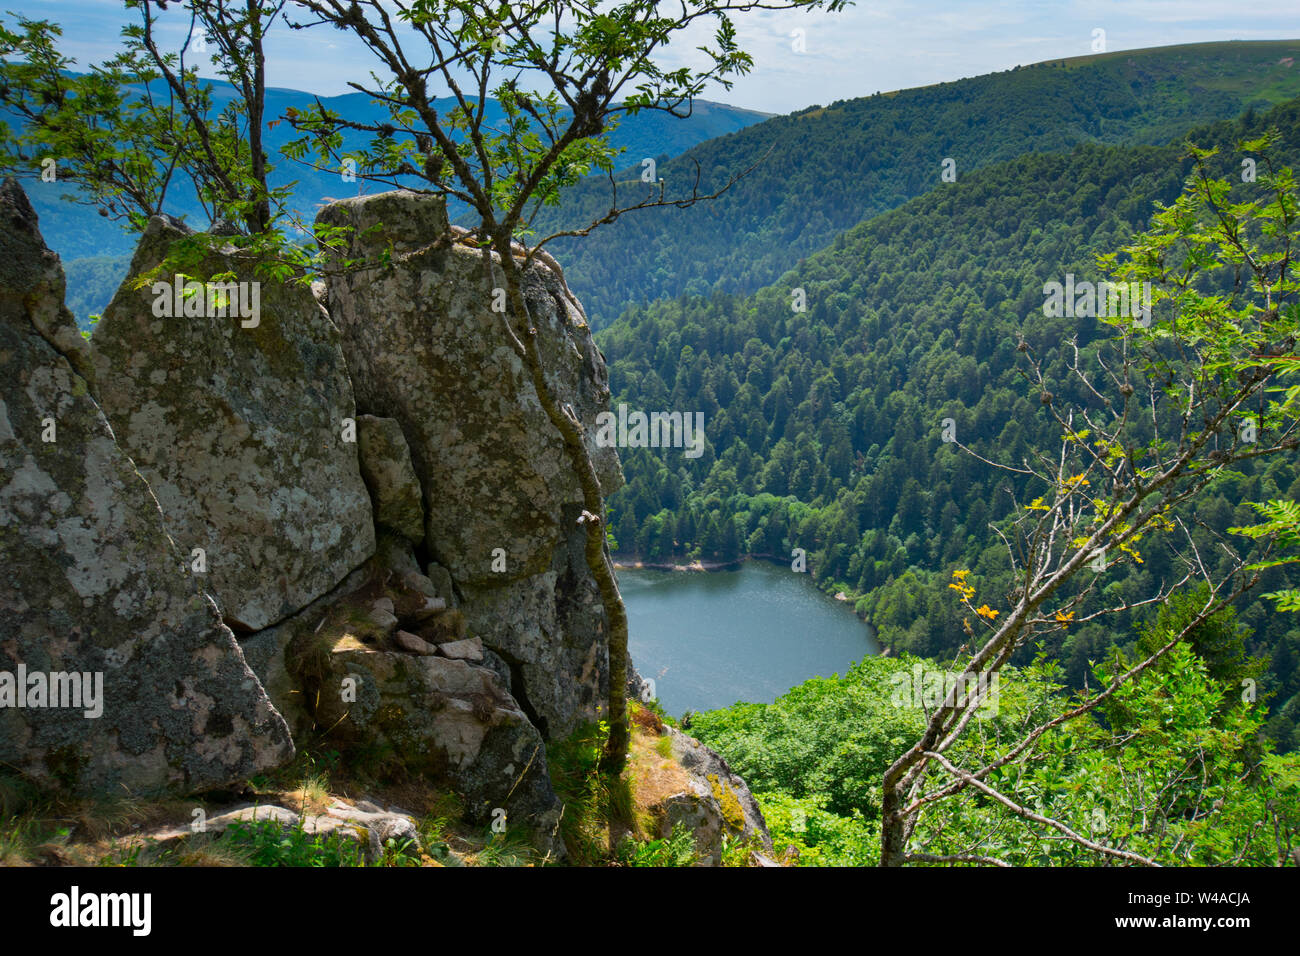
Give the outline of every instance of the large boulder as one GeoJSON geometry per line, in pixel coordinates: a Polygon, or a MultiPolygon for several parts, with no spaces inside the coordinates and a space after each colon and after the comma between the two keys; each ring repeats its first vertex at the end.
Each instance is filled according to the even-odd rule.
{"type": "MultiPolygon", "coordinates": [[[[334,203],[321,211],[319,222],[354,229],[347,258],[377,263],[386,254],[391,265],[328,277],[323,295],[339,328],[360,411],[398,421],[423,489],[427,557],[447,571],[471,630],[512,667],[517,697],[548,736],[563,736],[598,717],[608,683],[607,635],[597,587],[585,564],[581,490],[561,437],[542,408],[527,369],[509,343],[501,311],[503,278],[498,262],[490,278],[481,252],[455,242],[441,197],[392,192],[334,203]]],[[[535,263],[524,275],[524,290],[550,390],[586,427],[588,448],[606,496],[621,486],[622,478],[616,451],[596,444],[596,416],[609,405],[608,371],[586,323],[556,271],[535,263]]]]}
{"type": "Polygon", "coordinates": [[[671,737],[673,758],[690,774],[697,785],[706,785],[721,814],[725,829],[739,833],[743,838],[757,840],[769,854],[773,847],[761,809],[745,781],[731,769],[725,758],[696,739],[666,726],[664,731],[671,737]]]}
{"type": "Polygon", "coordinates": [[[239,632],[262,629],[294,613],[330,589],[374,552],[370,499],[358,469],[354,399],[337,331],[308,287],[260,279],[248,259],[229,247],[200,249],[187,273],[208,279],[233,273],[233,291],[175,296],[181,278],[171,273],[152,275],[174,245],[194,235],[177,221],[155,216],[139,244],[127,278],[104,313],[93,339],[96,394],[117,436],[155,492],[183,554],[190,554],[228,624],[239,632]],[[148,275],[148,283],[135,289],[135,279],[148,275]]]}
{"type": "Polygon", "coordinates": [[[63,274],[57,257],[43,245],[32,206],[13,179],[0,186],[0,509],[0,747],[0,766],[73,791],[147,794],[225,786],[291,759],[294,752],[285,722],[271,705],[212,601],[199,590],[172,538],[153,494],[120,446],[79,370],[89,367],[72,317],[62,305],[63,274]]]}

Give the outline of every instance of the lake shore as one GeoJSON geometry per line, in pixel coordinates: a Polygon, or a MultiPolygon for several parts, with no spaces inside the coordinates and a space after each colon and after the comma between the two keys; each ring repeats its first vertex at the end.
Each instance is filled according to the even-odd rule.
{"type": "Polygon", "coordinates": [[[676,572],[706,572],[739,569],[747,558],[739,558],[728,561],[704,561],[698,560],[685,564],[645,561],[633,558],[627,559],[614,558],[613,564],[614,570],[656,570],[676,572]]]}

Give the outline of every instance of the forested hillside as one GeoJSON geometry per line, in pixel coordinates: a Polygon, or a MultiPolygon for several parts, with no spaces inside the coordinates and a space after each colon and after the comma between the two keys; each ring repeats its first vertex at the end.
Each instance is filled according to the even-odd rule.
{"type": "MultiPolygon", "coordinates": [[[[941,420],[952,417],[960,440],[988,459],[1013,462],[1060,445],[1060,430],[1020,373],[1019,337],[1041,358],[1050,380],[1063,381],[1071,336],[1085,344],[1107,327],[1091,318],[1045,318],[1043,284],[1073,273],[1081,279],[1100,279],[1095,255],[1114,251],[1146,224],[1155,202],[1172,202],[1191,168],[1184,143],[1136,147],[1081,145],[1066,153],[1030,155],[978,170],[853,229],[753,296],[682,297],[631,310],[600,335],[616,399],[634,408],[704,412],[709,447],[694,461],[674,449],[627,449],[622,452],[628,483],[610,502],[618,548],[648,558],[769,554],[788,560],[792,547],[807,549],[809,569],[823,588],[848,592],[891,649],[944,659],[965,640],[961,608],[947,589],[953,569],[970,569],[982,599],[1010,590],[1005,549],[992,528],[1018,508],[1019,482],[941,441],[941,420]],[[800,289],[808,311],[797,312],[800,289]]],[[[1249,652],[1273,657],[1266,690],[1276,693],[1269,729],[1284,746],[1295,746],[1300,635],[1296,620],[1255,596],[1239,608],[1249,652]]],[[[1199,541],[1213,562],[1212,535],[1256,520],[1246,502],[1298,496],[1300,472],[1293,460],[1272,459],[1253,473],[1235,475],[1204,494],[1195,510],[1199,541]]],[[[1201,146],[1219,145],[1218,174],[1241,178],[1236,142],[1276,127],[1281,159],[1300,159],[1300,100],[1267,113],[1200,129],[1189,137],[1201,146]]],[[[1063,661],[1066,680],[1077,685],[1112,644],[1130,642],[1139,617],[1131,614],[1065,630],[1049,652],[1063,661]]],[[[1109,569],[1108,597],[1145,594],[1172,574],[1171,555],[1154,542],[1142,559],[1109,569]]],[[[1274,569],[1260,591],[1273,590],[1283,578],[1274,569]]]]}
{"type": "Polygon", "coordinates": [[[87,257],[71,260],[64,265],[67,282],[67,305],[83,329],[89,328],[91,324],[90,316],[102,313],[128,271],[131,256],[112,256],[87,257]]]}
{"type": "MultiPolygon", "coordinates": [[[[686,209],[655,207],[601,229],[598,242],[559,240],[552,247],[597,328],[609,323],[628,306],[686,293],[749,292],[776,280],[782,273],[862,219],[893,208],[941,183],[944,159],[953,159],[958,180],[980,167],[1030,153],[1065,151],[1083,142],[1163,144],[1198,124],[1234,118],[1250,108],[1264,109],[1300,94],[1300,72],[1290,61],[1300,53],[1300,40],[1201,44],[1051,61],[1000,73],[813,107],[704,143],[656,169],[669,199],[689,195],[699,166],[702,194],[716,190],[735,174],[754,169],[720,198],[686,209]]],[[[567,195],[564,207],[544,212],[537,234],[584,224],[610,208],[610,183],[593,178],[567,195]]],[[[640,183],[638,166],[619,178],[619,202],[658,194],[658,187],[640,183]]],[[[655,158],[667,147],[644,154],[655,158]]]]}

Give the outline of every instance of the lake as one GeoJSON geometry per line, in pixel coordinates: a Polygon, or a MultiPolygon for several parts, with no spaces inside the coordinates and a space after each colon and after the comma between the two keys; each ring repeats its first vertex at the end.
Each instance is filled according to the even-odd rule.
{"type": "Polygon", "coordinates": [[[727,706],[739,700],[768,703],[807,678],[845,672],[850,664],[880,651],[869,624],[858,619],[849,605],[817,590],[811,579],[784,566],[750,560],[734,571],[688,572],[621,570],[617,575],[629,617],[629,645],[633,663],[642,677],[654,680],[658,698],[667,712],[678,717],[687,710],[704,710],[727,706]]]}

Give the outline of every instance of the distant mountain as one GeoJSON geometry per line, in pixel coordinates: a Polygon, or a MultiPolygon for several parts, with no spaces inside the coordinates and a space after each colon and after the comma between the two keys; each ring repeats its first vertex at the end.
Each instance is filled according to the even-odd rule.
{"type": "MultiPolygon", "coordinates": [[[[1196,44],[1056,60],[989,75],[835,103],[768,120],[699,145],[658,168],[669,199],[687,195],[699,167],[703,194],[719,188],[731,174],[757,167],[722,197],[686,210],[668,208],[640,211],[599,230],[592,240],[557,241],[553,250],[597,327],[608,324],[630,304],[713,290],[743,292],[762,287],[858,221],[895,207],[941,183],[944,160],[951,159],[958,180],[979,167],[1030,153],[1068,150],[1080,143],[1164,144],[1197,124],[1235,117],[1252,108],[1262,110],[1300,94],[1300,40],[1196,44]]],[[[592,180],[573,190],[563,206],[547,211],[544,232],[585,222],[610,207],[609,183],[592,180]]],[[[648,189],[629,173],[619,198],[642,198],[648,189]]]]}
{"type": "MultiPolygon", "coordinates": [[[[766,119],[770,115],[707,101],[697,101],[692,116],[679,120],[656,111],[625,118],[609,138],[615,147],[623,147],[625,157],[673,156],[697,144],[766,119]]],[[[70,190],[64,185],[43,183],[37,178],[23,183],[40,217],[42,232],[50,246],[69,263],[82,258],[127,257],[134,247],[134,238],[118,224],[100,217],[94,208],[63,200],[70,190]]],[[[296,203],[310,218],[319,205],[373,186],[343,183],[338,173],[316,171],[278,156],[278,148],[298,136],[287,123],[281,123],[267,133],[276,169],[271,179],[275,186],[297,180],[296,203]]],[[[81,280],[94,275],[101,282],[110,274],[100,260],[92,268],[71,268],[70,296],[94,313],[107,302],[102,285],[86,286],[81,280]]],[[[366,123],[386,117],[386,111],[362,93],[320,98],[326,108],[366,123]]],[[[266,113],[272,120],[283,116],[288,108],[305,109],[316,99],[312,93],[275,87],[267,91],[266,113]]],[[[206,225],[201,208],[192,196],[177,191],[167,212],[189,217],[199,226],[206,225]]],[[[213,80],[214,111],[220,111],[235,95],[231,84],[213,80]]],[[[455,101],[445,98],[434,101],[439,110],[449,110],[455,101]]],[[[486,111],[489,118],[501,113],[494,100],[486,111]]],[[[126,272],[124,262],[117,278],[126,272]]],[[[114,281],[108,295],[117,287],[114,281]]]]}

